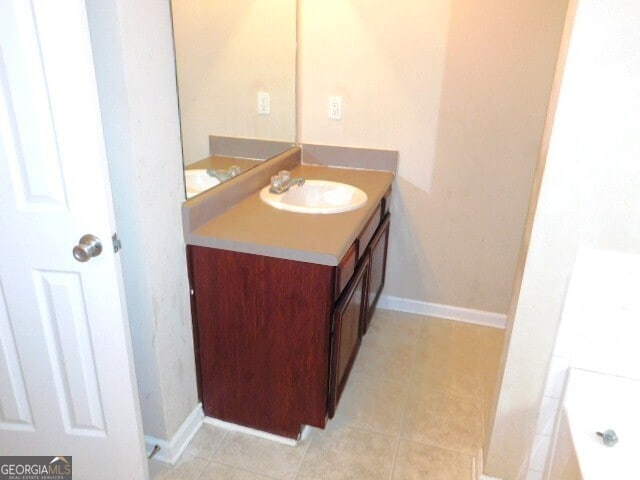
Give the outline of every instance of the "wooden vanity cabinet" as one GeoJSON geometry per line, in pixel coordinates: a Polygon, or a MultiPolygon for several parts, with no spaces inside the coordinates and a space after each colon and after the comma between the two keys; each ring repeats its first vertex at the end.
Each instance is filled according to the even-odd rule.
{"type": "Polygon", "coordinates": [[[198,384],[205,415],[229,422],[296,439],[303,424],[324,428],[328,417],[333,417],[384,281],[389,222],[383,199],[337,267],[198,246],[188,246],[189,277],[192,291],[192,308],[198,384]]]}
{"type": "Polygon", "coordinates": [[[333,279],[335,267],[190,245],[190,266],[196,315],[195,323],[198,376],[205,415],[229,422],[291,438],[297,438],[302,424],[325,427],[327,413],[331,316],[334,297],[333,279]]]}

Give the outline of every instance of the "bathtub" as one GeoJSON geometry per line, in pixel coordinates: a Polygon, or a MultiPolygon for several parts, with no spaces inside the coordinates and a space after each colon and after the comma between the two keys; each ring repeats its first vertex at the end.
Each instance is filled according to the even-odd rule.
{"type": "Polygon", "coordinates": [[[554,439],[547,469],[546,480],[640,480],[640,381],[596,373],[578,369],[571,369],[565,389],[561,412],[555,427],[554,439]],[[614,447],[606,447],[596,432],[611,429],[617,433],[619,441],[614,447]]]}

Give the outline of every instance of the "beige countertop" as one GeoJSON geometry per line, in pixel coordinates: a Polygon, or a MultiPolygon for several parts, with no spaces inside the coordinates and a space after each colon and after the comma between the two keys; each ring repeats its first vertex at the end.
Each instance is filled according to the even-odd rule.
{"type": "Polygon", "coordinates": [[[304,165],[300,165],[292,171],[292,176],[341,182],[355,186],[363,190],[369,196],[366,204],[360,209],[342,213],[318,215],[287,212],[271,207],[260,200],[258,191],[250,195],[228,210],[185,235],[186,242],[191,245],[210,247],[333,266],[338,264],[375,210],[394,179],[394,173],[383,171],[304,165]]]}

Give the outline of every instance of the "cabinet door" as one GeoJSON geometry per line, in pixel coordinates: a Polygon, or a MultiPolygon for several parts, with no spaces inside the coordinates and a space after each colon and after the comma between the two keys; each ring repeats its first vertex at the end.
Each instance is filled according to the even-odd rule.
{"type": "Polygon", "coordinates": [[[368,285],[367,311],[363,327],[363,334],[368,328],[378,300],[383,288],[386,274],[386,263],[390,223],[390,216],[387,214],[372,240],[369,247],[370,267],[370,273],[368,285]]]}
{"type": "Polygon", "coordinates": [[[330,321],[332,312],[334,267],[236,252],[191,246],[192,282],[197,315],[197,352],[204,413],[211,417],[290,438],[297,438],[302,423],[323,428],[326,422],[330,342],[330,321]]]}
{"type": "Polygon", "coordinates": [[[361,342],[361,323],[365,318],[366,310],[367,282],[369,266],[368,258],[364,258],[344,293],[344,294],[336,306],[333,314],[331,346],[328,413],[329,419],[333,416],[361,342]]]}

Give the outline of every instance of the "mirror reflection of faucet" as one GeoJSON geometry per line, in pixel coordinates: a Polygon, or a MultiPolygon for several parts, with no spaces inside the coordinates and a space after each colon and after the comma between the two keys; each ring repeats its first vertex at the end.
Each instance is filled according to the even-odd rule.
{"type": "Polygon", "coordinates": [[[281,170],[278,174],[271,177],[271,186],[269,192],[276,194],[282,194],[287,191],[293,186],[300,186],[305,183],[305,179],[301,177],[291,178],[290,172],[287,170],[281,170]]]}
{"type": "Polygon", "coordinates": [[[221,169],[207,169],[207,173],[209,176],[217,178],[221,182],[225,181],[229,179],[238,175],[241,171],[240,166],[234,165],[225,170],[221,169]]]}

